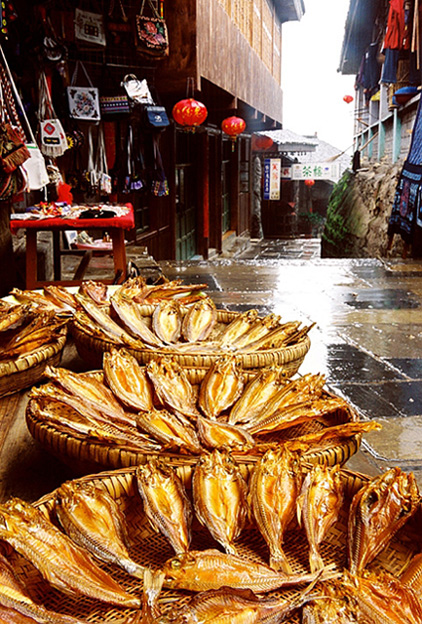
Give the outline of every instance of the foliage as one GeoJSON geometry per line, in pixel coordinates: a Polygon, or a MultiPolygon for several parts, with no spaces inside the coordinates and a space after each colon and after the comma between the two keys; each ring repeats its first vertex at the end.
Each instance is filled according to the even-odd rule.
{"type": "Polygon", "coordinates": [[[322,244],[326,249],[330,249],[335,252],[340,252],[339,255],[343,257],[348,257],[352,254],[353,242],[351,238],[355,225],[350,218],[350,207],[353,203],[353,175],[350,171],[346,171],[340,180],[334,187],[330,197],[327,209],[327,214],[324,231],[322,235],[322,244]]]}

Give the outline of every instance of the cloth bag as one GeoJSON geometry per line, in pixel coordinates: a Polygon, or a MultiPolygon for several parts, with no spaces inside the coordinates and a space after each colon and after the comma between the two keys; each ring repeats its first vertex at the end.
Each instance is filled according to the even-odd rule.
{"type": "Polygon", "coordinates": [[[101,46],[106,46],[106,39],[104,26],[103,15],[99,13],[88,11],[79,8],[75,8],[75,39],[78,40],[101,46]]]}
{"type": "Polygon", "coordinates": [[[99,121],[101,118],[99,92],[98,88],[94,87],[86,69],[82,62],[77,61],[74,72],[71,79],[71,85],[67,87],[67,93],[70,116],[75,119],[89,121],[99,121]],[[89,86],[81,87],[76,85],[80,66],[84,73],[89,86]]]}
{"type": "Polygon", "coordinates": [[[136,48],[139,53],[150,57],[161,58],[168,56],[169,52],[169,42],[167,26],[165,20],[158,13],[153,2],[148,0],[152,15],[148,16],[145,13],[145,4],[146,0],[142,0],[142,4],[140,9],[140,13],[136,16],[136,48]]]}
{"type": "Polygon", "coordinates": [[[39,127],[39,133],[40,149],[44,155],[55,158],[61,156],[68,148],[65,132],[61,122],[57,116],[54,109],[49,90],[45,73],[42,71],[39,77],[39,107],[38,111],[39,127]]]}
{"type": "Polygon", "coordinates": [[[145,122],[146,126],[152,130],[159,130],[168,127],[170,123],[165,107],[156,105],[152,106],[145,106],[145,122]]]}

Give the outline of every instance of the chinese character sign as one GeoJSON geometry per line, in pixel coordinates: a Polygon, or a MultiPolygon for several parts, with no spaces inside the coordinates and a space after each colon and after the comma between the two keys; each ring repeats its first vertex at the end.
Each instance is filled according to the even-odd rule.
{"type": "Polygon", "coordinates": [[[329,163],[310,163],[292,164],[292,179],[301,180],[310,179],[319,180],[317,179],[338,181],[339,177],[339,163],[329,163]]]}
{"type": "Polygon", "coordinates": [[[277,158],[273,158],[269,159],[264,159],[264,199],[275,200],[280,199],[280,187],[281,165],[281,159],[277,158]]]}

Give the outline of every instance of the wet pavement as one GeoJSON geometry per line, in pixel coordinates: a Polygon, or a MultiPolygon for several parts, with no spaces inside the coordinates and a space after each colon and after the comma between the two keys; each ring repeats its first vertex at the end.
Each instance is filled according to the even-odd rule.
{"type": "Polygon", "coordinates": [[[235,258],[219,258],[211,261],[171,262],[158,263],[168,279],[181,278],[188,283],[206,283],[210,295],[220,307],[238,311],[254,308],[262,315],[274,312],[286,320],[299,320],[306,325],[316,322],[310,333],[311,347],[298,373],[317,372],[325,374],[329,388],[347,399],[364,419],[374,419],[383,425],[382,431],[365,434],[361,451],[349,460],[346,467],[373,475],[395,464],[414,473],[422,486],[422,260],[349,259],[320,259],[320,239],[299,239],[282,241],[266,240],[253,243],[248,249],[235,258]]]}

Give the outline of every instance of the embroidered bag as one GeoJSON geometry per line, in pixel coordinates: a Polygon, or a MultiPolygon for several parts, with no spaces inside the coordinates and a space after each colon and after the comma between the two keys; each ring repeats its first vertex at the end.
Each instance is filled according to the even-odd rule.
{"type": "Polygon", "coordinates": [[[79,8],[75,8],[75,39],[82,41],[101,46],[106,46],[106,40],[104,26],[103,15],[99,13],[83,10],[79,8]]]}
{"type": "Polygon", "coordinates": [[[146,0],[142,0],[140,12],[136,17],[136,46],[139,53],[145,55],[156,58],[163,58],[169,55],[169,43],[167,26],[165,20],[158,13],[152,0],[148,0],[152,15],[148,16],[144,14],[146,0]]]}
{"type": "Polygon", "coordinates": [[[85,67],[82,62],[77,61],[71,81],[71,85],[67,87],[67,92],[69,108],[69,113],[72,118],[80,120],[93,121],[98,121],[101,119],[99,98],[99,89],[93,86],[90,78],[85,67]],[[81,87],[76,85],[79,67],[81,67],[90,86],[81,87]]]}
{"type": "Polygon", "coordinates": [[[6,173],[10,173],[14,171],[29,158],[29,153],[25,145],[25,135],[21,126],[14,101],[11,84],[3,66],[1,66],[0,73],[0,106],[1,110],[0,127],[0,168],[6,173]]]}
{"type": "Polygon", "coordinates": [[[66,137],[63,127],[54,110],[49,90],[45,73],[41,72],[39,78],[39,108],[38,112],[39,124],[39,131],[40,149],[44,155],[55,158],[61,156],[68,148],[66,137]]]}
{"type": "Polygon", "coordinates": [[[127,95],[117,95],[113,96],[100,96],[100,109],[102,117],[109,116],[119,114],[128,114],[130,111],[128,97],[127,95]]]}

